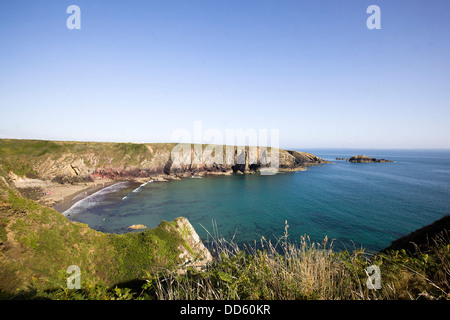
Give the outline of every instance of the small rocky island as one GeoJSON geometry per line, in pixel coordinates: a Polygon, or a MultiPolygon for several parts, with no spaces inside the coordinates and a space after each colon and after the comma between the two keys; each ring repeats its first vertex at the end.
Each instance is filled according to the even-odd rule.
{"type": "Polygon", "coordinates": [[[347,159],[343,158],[338,158],[337,156],[336,160],[345,160],[354,163],[363,163],[388,162],[393,162],[393,161],[385,159],[378,159],[371,157],[370,157],[363,155],[356,155],[347,159]]]}

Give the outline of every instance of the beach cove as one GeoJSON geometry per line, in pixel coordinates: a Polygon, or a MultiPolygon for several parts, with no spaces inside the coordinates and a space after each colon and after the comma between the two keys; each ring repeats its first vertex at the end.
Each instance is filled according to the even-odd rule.
{"type": "MultiPolygon", "coordinates": [[[[335,246],[349,248],[362,246],[374,251],[387,247],[394,240],[440,218],[450,211],[450,155],[444,151],[361,150],[361,153],[393,159],[393,163],[352,163],[339,161],[309,168],[305,171],[278,174],[274,176],[247,175],[207,176],[197,179],[183,179],[175,183],[150,183],[142,186],[138,183],[124,187],[98,198],[98,202],[80,201],[78,206],[69,211],[71,219],[82,222],[99,231],[117,233],[129,232],[128,226],[139,224],[152,228],[164,220],[168,221],[178,216],[184,216],[190,221],[205,243],[211,240],[210,234],[216,233],[228,240],[232,239],[241,244],[250,244],[263,238],[275,240],[283,234],[286,220],[289,226],[289,234],[294,240],[306,234],[314,241],[321,241],[326,237],[335,240],[335,246]]],[[[324,159],[331,161],[339,156],[349,157],[357,153],[353,150],[312,150],[324,159]]]]}

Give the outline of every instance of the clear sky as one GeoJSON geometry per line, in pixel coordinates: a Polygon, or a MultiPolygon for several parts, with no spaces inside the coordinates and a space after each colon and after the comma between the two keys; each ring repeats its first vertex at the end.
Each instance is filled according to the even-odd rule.
{"type": "Polygon", "coordinates": [[[382,0],[152,0],[105,1],[101,0],[1,0],[0,5],[0,137],[66,140],[150,142],[169,142],[175,129],[193,130],[194,121],[202,121],[204,130],[217,129],[224,133],[226,129],[280,129],[280,147],[303,148],[321,147],[352,148],[450,148],[450,1],[382,0]],[[68,5],[77,4],[81,10],[81,30],[69,30],[66,25],[68,5]],[[366,25],[368,6],[374,4],[381,8],[381,30],[369,30],[366,25]]]}

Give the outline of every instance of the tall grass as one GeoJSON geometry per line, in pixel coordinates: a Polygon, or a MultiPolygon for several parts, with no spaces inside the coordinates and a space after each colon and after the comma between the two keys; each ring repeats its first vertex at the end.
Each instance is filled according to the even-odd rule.
{"type": "Polygon", "coordinates": [[[291,242],[288,237],[288,226],[286,222],[285,233],[275,244],[261,237],[259,246],[254,245],[240,248],[234,243],[221,238],[214,238],[211,249],[217,258],[203,270],[188,269],[184,272],[164,272],[156,276],[148,277],[142,291],[149,298],[157,299],[222,300],[253,299],[287,300],[296,299],[317,299],[321,300],[344,299],[358,300],[379,299],[436,299],[449,298],[450,257],[448,239],[437,239],[432,255],[418,252],[414,258],[401,251],[384,254],[368,254],[362,248],[351,251],[334,251],[333,242],[325,238],[322,243],[314,243],[306,236],[301,237],[299,244],[291,242]],[[367,283],[369,276],[367,269],[372,264],[379,265],[381,272],[381,289],[369,289],[367,283]]]}

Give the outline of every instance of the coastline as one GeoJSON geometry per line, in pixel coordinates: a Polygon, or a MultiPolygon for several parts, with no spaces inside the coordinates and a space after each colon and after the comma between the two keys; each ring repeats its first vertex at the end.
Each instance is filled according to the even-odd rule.
{"type": "Polygon", "coordinates": [[[116,180],[105,178],[98,178],[93,181],[80,182],[76,183],[60,183],[47,180],[23,178],[13,174],[10,174],[10,181],[19,192],[29,198],[36,201],[40,204],[52,208],[62,203],[69,202],[84,192],[88,192],[92,193],[91,189],[100,189],[116,182],[116,180]]]}
{"type": "MultiPolygon", "coordinates": [[[[159,182],[166,182],[180,180],[187,177],[180,177],[163,174],[146,178],[126,178],[120,179],[98,178],[93,182],[82,183],[78,184],[70,184],[46,185],[48,190],[49,189],[53,190],[47,194],[40,196],[38,202],[52,208],[60,213],[63,213],[78,202],[91,195],[106,188],[121,182],[126,182],[135,183],[136,186],[144,184],[150,181],[159,182]]],[[[45,183],[45,181],[41,181],[41,185],[45,183]]],[[[215,176],[219,174],[211,174],[215,176]]]]}
{"type": "MultiPolygon", "coordinates": [[[[91,195],[103,189],[118,183],[127,181],[137,185],[141,185],[150,181],[159,182],[164,182],[180,180],[188,178],[197,178],[207,176],[212,176],[240,174],[255,174],[256,172],[250,171],[240,172],[242,171],[233,172],[231,169],[226,171],[202,171],[194,173],[192,172],[180,174],[158,174],[146,177],[94,177],[93,181],[70,183],[60,183],[47,180],[25,178],[12,174],[10,177],[16,187],[22,192],[26,191],[31,192],[37,202],[48,207],[52,208],[62,214],[78,202],[91,195]]],[[[280,167],[277,172],[281,174],[307,170],[307,166],[297,166],[292,168],[286,167],[280,167]]]]}
{"type": "Polygon", "coordinates": [[[116,180],[112,181],[108,181],[102,182],[97,182],[96,184],[87,186],[79,191],[76,185],[74,189],[68,186],[68,188],[72,193],[58,200],[57,199],[52,207],[53,209],[61,213],[64,212],[83,199],[105,188],[115,184],[121,182],[121,180],[116,180]],[[74,191],[75,188],[78,191],[74,191]]]}
{"type": "MultiPolygon", "coordinates": [[[[118,181],[131,181],[142,184],[150,180],[161,182],[206,176],[252,174],[273,169],[266,165],[256,164],[250,164],[249,150],[239,151],[238,147],[234,146],[234,161],[225,164],[219,163],[208,163],[181,165],[171,160],[171,152],[175,144],[134,144],[120,143],[116,144],[87,142],[63,142],[45,141],[46,147],[53,149],[47,153],[53,157],[43,156],[41,143],[34,140],[8,140],[0,139],[5,154],[11,156],[0,161],[0,171],[3,162],[17,166],[3,173],[9,184],[13,186],[25,197],[62,212],[86,196],[118,181]],[[22,162],[18,163],[14,155],[22,155],[24,147],[31,152],[22,162]],[[238,157],[244,157],[243,163],[238,163],[238,157]],[[112,159],[117,159],[113,164],[112,159]]],[[[307,167],[322,164],[329,162],[310,154],[304,152],[279,149],[278,173],[304,171],[307,167]]]]}
{"type": "MultiPolygon", "coordinates": [[[[226,171],[228,172],[202,172],[196,175],[192,174],[181,176],[161,174],[159,175],[146,178],[118,179],[98,178],[93,182],[82,183],[78,184],[65,184],[51,185],[50,189],[55,190],[48,194],[42,195],[38,201],[39,202],[52,208],[60,213],[63,213],[78,202],[91,195],[103,189],[121,182],[127,181],[131,183],[135,183],[141,185],[150,181],[157,182],[164,182],[175,181],[195,177],[203,177],[209,175],[213,176],[226,175],[231,175],[234,173],[226,171]]],[[[280,168],[278,173],[281,174],[307,170],[307,167],[299,167],[295,168],[280,168]]],[[[253,172],[247,172],[239,174],[253,174],[253,172]]]]}

